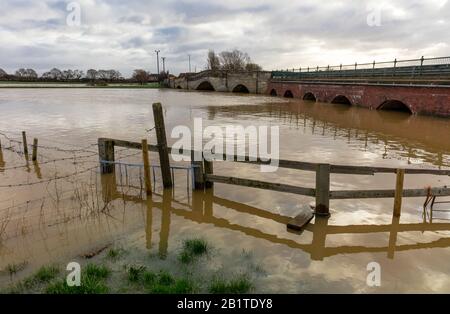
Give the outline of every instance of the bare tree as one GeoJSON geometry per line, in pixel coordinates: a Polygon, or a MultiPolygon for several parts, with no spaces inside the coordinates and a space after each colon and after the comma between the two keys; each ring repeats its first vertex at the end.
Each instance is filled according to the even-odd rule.
{"type": "Polygon", "coordinates": [[[42,79],[53,80],[61,80],[63,76],[63,75],[62,71],[56,68],[54,68],[47,72],[46,72],[42,75],[42,79]]]}
{"type": "Polygon", "coordinates": [[[15,76],[20,79],[30,80],[34,80],[38,78],[38,76],[35,70],[31,69],[27,69],[21,68],[15,72],[15,76]]]}
{"type": "Polygon", "coordinates": [[[132,77],[134,81],[141,83],[139,84],[143,85],[148,82],[150,78],[150,74],[146,71],[142,69],[137,69],[136,71],[135,69],[132,77]]]}
{"type": "Polygon", "coordinates": [[[251,72],[258,71],[262,71],[262,67],[259,65],[255,63],[251,63],[251,62],[246,64],[245,70],[251,72]]]}
{"type": "Polygon", "coordinates": [[[64,70],[62,73],[62,79],[66,81],[68,81],[73,80],[74,76],[73,75],[73,71],[69,69],[70,70],[64,70]]]}
{"type": "Polygon", "coordinates": [[[79,80],[83,78],[85,76],[83,71],[81,70],[74,70],[73,72],[73,76],[75,80],[79,80]]]}
{"type": "Polygon", "coordinates": [[[4,70],[0,68],[0,79],[3,79],[7,77],[8,75],[4,70]]]}
{"type": "Polygon", "coordinates": [[[235,72],[242,71],[244,71],[246,66],[250,61],[250,58],[247,53],[242,52],[236,49],[235,50],[229,51],[224,51],[220,53],[220,57],[223,70],[235,72]]]}
{"type": "Polygon", "coordinates": [[[107,70],[98,70],[97,75],[97,79],[104,80],[102,81],[107,81],[109,77],[109,74],[107,70]]]}
{"type": "Polygon", "coordinates": [[[213,51],[215,50],[209,50],[208,53],[207,61],[208,67],[209,70],[216,71],[221,69],[221,64],[219,56],[213,51]]]}
{"type": "Polygon", "coordinates": [[[109,80],[113,81],[117,81],[123,79],[123,78],[120,72],[116,70],[111,70],[107,71],[108,73],[109,80]]]}
{"type": "Polygon", "coordinates": [[[97,78],[98,74],[97,70],[93,69],[90,69],[87,71],[86,78],[92,81],[93,83],[97,78]]]}

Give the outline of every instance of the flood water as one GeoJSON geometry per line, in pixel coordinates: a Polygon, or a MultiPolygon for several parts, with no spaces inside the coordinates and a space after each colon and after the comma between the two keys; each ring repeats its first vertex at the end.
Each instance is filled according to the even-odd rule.
{"type": "MultiPolygon", "coordinates": [[[[26,265],[24,273],[53,260],[62,262],[108,244],[117,239],[136,238],[142,247],[167,255],[182,239],[193,236],[204,237],[221,251],[224,266],[232,262],[232,257],[244,250],[250,252],[267,273],[256,281],[259,292],[307,292],[450,292],[450,203],[436,205],[434,213],[423,209],[424,198],[404,198],[401,219],[392,218],[393,199],[331,200],[331,218],[313,220],[302,234],[290,233],[285,225],[303,206],[314,202],[310,197],[218,184],[206,192],[192,192],[187,170],[175,170],[175,190],[162,192],[159,172],[155,169],[154,196],[149,204],[142,195],[141,152],[116,148],[116,158],[127,165],[117,165],[115,175],[101,177],[98,172],[97,138],[104,137],[140,142],[143,137],[156,144],[151,103],[163,103],[169,146],[177,140],[170,138],[170,132],[177,124],[192,127],[194,118],[202,117],[204,126],[213,125],[223,127],[229,124],[280,126],[280,159],[349,165],[446,169],[450,167],[450,120],[408,115],[404,113],[371,111],[367,109],[262,96],[191,92],[173,90],[105,89],[0,89],[0,137],[2,148],[0,155],[0,270],[13,263],[26,265]],[[29,145],[35,137],[40,145],[37,162],[25,161],[20,142],[22,129],[27,132],[29,145]],[[382,273],[381,288],[366,285],[367,265],[372,262],[380,263],[382,273]]],[[[315,173],[282,169],[274,173],[261,173],[258,167],[227,162],[215,162],[214,173],[314,188],[315,173]]],[[[372,189],[394,189],[395,175],[378,174],[374,176],[352,175],[331,175],[331,190],[372,189]]],[[[450,178],[426,175],[405,175],[405,188],[450,185],[450,178]]],[[[0,286],[9,283],[10,277],[0,274],[0,286]]],[[[157,155],[151,152],[151,164],[158,164],[157,155]]]]}

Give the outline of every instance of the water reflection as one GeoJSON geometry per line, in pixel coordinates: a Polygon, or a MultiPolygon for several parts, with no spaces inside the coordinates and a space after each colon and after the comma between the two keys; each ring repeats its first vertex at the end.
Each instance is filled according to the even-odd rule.
{"type": "Polygon", "coordinates": [[[40,179],[42,179],[42,175],[40,166],[39,165],[38,161],[33,161],[34,170],[37,178],[40,179]]]}
{"type": "Polygon", "coordinates": [[[329,218],[315,217],[314,222],[306,226],[305,231],[312,233],[312,241],[308,244],[300,243],[294,239],[285,238],[248,226],[234,223],[224,218],[220,218],[214,215],[214,209],[221,207],[262,218],[268,219],[286,226],[291,217],[286,216],[216,196],[213,188],[203,191],[192,191],[192,202],[182,202],[174,198],[172,189],[166,189],[162,194],[154,193],[150,199],[146,200],[140,196],[123,194],[117,190],[117,185],[114,181],[114,175],[105,175],[105,180],[101,180],[105,198],[120,199],[147,206],[147,217],[146,230],[147,248],[152,248],[153,218],[153,209],[161,210],[161,222],[159,249],[159,255],[163,258],[167,257],[172,215],[180,217],[201,224],[210,224],[217,227],[240,232],[248,236],[268,241],[272,243],[285,245],[290,248],[302,250],[310,255],[311,260],[320,261],[332,256],[344,254],[370,253],[385,252],[389,259],[394,259],[395,252],[432,248],[450,247],[450,238],[444,237],[428,243],[417,242],[413,244],[397,245],[397,235],[401,232],[450,231],[450,223],[435,223],[429,222],[401,224],[399,218],[393,216],[391,224],[377,225],[362,224],[358,225],[329,225],[329,218]],[[371,234],[374,233],[389,233],[389,240],[386,246],[356,246],[349,245],[330,247],[326,245],[327,236],[347,234],[371,234]]]}
{"type": "Polygon", "coordinates": [[[4,160],[3,153],[1,145],[1,142],[0,144],[0,172],[3,172],[6,164],[4,160]]]}
{"type": "MultiPolygon", "coordinates": [[[[214,119],[226,118],[249,119],[254,121],[256,116],[260,121],[265,118],[278,119],[282,123],[301,131],[305,134],[318,135],[336,140],[343,139],[352,146],[356,146],[361,151],[376,150],[370,146],[382,146],[384,151],[381,158],[386,159],[390,154],[407,159],[408,163],[412,163],[418,159],[440,167],[445,166],[450,166],[450,141],[447,140],[450,133],[450,125],[446,119],[422,116],[411,116],[402,112],[372,111],[355,107],[306,102],[299,100],[293,100],[288,103],[266,104],[234,106],[211,106],[207,108],[209,118],[214,119]]],[[[282,138],[286,146],[293,147],[298,146],[287,138],[282,138]]]]}

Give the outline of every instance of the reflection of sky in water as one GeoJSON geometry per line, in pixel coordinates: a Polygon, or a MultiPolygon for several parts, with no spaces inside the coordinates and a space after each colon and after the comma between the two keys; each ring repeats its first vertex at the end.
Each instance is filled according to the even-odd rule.
{"type": "MultiPolygon", "coordinates": [[[[407,117],[393,113],[380,113],[358,108],[343,109],[335,106],[320,104],[309,105],[302,102],[256,96],[235,96],[229,94],[147,90],[51,90],[12,90],[1,90],[0,99],[2,118],[0,129],[12,132],[27,131],[30,137],[38,137],[43,144],[61,141],[83,146],[97,141],[98,136],[138,141],[147,135],[152,143],[156,141],[153,133],[147,134],[145,130],[153,127],[152,102],[159,101],[163,103],[167,130],[177,125],[191,126],[194,117],[204,117],[204,126],[233,124],[252,125],[280,125],[280,158],[317,162],[348,164],[399,166],[411,163],[425,166],[448,165],[450,148],[448,137],[450,127],[447,120],[424,117],[407,117]]],[[[160,208],[154,208],[153,233],[154,250],[167,246],[169,253],[184,237],[201,235],[209,239],[225,255],[224,264],[231,263],[243,249],[249,250],[269,273],[266,277],[260,278],[258,284],[263,292],[278,292],[281,286],[286,292],[349,292],[360,291],[377,292],[365,286],[366,264],[374,260],[382,265],[382,288],[378,291],[450,291],[449,272],[448,226],[441,231],[398,231],[406,224],[424,224],[420,209],[423,199],[405,199],[400,226],[393,224],[391,214],[392,200],[332,201],[332,216],[326,226],[311,225],[300,236],[286,231],[285,219],[296,215],[300,205],[312,202],[311,198],[229,186],[217,185],[215,192],[216,199],[211,210],[213,217],[206,215],[207,208],[185,208],[187,212],[200,211],[199,216],[190,216],[180,210],[163,215],[160,208]],[[394,250],[394,258],[387,257],[391,241],[395,233],[398,250],[394,250]],[[381,233],[368,232],[374,228],[385,228],[381,233]],[[335,228],[335,233],[325,232],[329,226],[335,228]],[[159,238],[167,231],[168,240],[159,238]]],[[[214,169],[217,173],[286,183],[291,185],[314,186],[314,174],[283,169],[274,174],[261,175],[256,167],[218,162],[214,169]]],[[[97,224],[87,233],[82,235],[74,228],[67,242],[76,247],[93,245],[97,241],[108,241],[108,234],[124,234],[136,230],[140,241],[145,240],[142,216],[138,204],[134,210],[127,210],[127,228],[98,224],[106,230],[96,233],[97,224]]],[[[392,175],[360,176],[332,175],[332,189],[377,188],[391,188],[395,180],[392,175]]],[[[422,187],[426,184],[435,186],[449,184],[448,179],[425,176],[406,176],[406,187],[422,187]]],[[[446,223],[444,215],[438,214],[435,223],[446,223]]],[[[2,201],[12,197],[2,193],[2,201]]],[[[200,204],[206,204],[207,200],[200,197],[200,204]]],[[[187,197],[181,193],[180,199],[185,202],[187,197]]],[[[419,225],[427,230],[429,225],[419,225]]]]}

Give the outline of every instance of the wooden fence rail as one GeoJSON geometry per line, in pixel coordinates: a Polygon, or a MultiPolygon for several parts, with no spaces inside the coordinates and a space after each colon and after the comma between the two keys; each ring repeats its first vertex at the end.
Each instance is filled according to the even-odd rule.
{"type": "Polygon", "coordinates": [[[158,144],[154,145],[144,143],[105,138],[98,139],[99,153],[102,173],[110,173],[114,171],[114,147],[121,147],[145,151],[145,144],[148,151],[159,153],[162,172],[163,186],[169,189],[173,184],[170,172],[169,150],[172,154],[189,156],[193,165],[194,189],[210,188],[215,183],[219,183],[235,185],[315,197],[316,201],[315,212],[320,215],[329,215],[329,200],[334,199],[391,198],[395,198],[394,205],[394,214],[399,217],[402,197],[445,196],[450,196],[450,187],[445,186],[439,187],[403,190],[404,174],[423,174],[445,176],[450,176],[450,170],[413,168],[405,169],[393,168],[323,164],[288,160],[263,160],[249,156],[229,155],[214,156],[216,160],[221,158],[226,161],[259,165],[277,164],[281,168],[316,172],[316,188],[294,186],[285,184],[261,181],[235,177],[214,175],[213,160],[194,160],[193,156],[205,156],[204,152],[199,152],[192,150],[176,150],[167,146],[164,123],[161,104],[157,103],[153,105],[158,144]],[[350,190],[330,191],[330,174],[373,175],[377,173],[395,173],[397,177],[395,189],[381,190],[350,190]]]}

